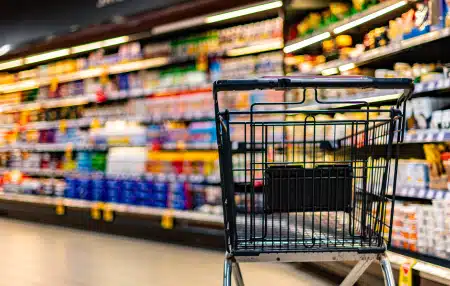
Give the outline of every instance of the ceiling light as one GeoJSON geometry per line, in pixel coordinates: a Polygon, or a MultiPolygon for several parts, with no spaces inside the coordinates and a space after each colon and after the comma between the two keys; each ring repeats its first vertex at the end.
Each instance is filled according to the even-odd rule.
{"type": "Polygon", "coordinates": [[[339,71],[342,72],[350,70],[356,67],[357,66],[353,63],[348,63],[350,64],[344,64],[346,65],[339,66],[339,71]]]}
{"type": "Polygon", "coordinates": [[[283,44],[282,40],[276,40],[278,41],[273,41],[266,43],[258,44],[250,46],[239,48],[234,49],[227,51],[227,55],[230,56],[237,56],[255,53],[269,51],[283,48],[283,44]]]}
{"type": "Polygon", "coordinates": [[[11,49],[11,45],[7,44],[6,44],[0,47],[0,56],[2,56],[8,53],[11,49]]]}
{"type": "Polygon", "coordinates": [[[25,64],[30,64],[38,62],[40,62],[48,60],[62,57],[66,56],[70,54],[70,49],[68,48],[65,49],[57,50],[32,56],[26,57],[25,60],[25,64]]]}
{"type": "Polygon", "coordinates": [[[321,72],[322,75],[324,76],[328,76],[333,75],[338,73],[340,71],[336,68],[328,68],[330,69],[326,69],[321,72]]]}
{"type": "Polygon", "coordinates": [[[12,68],[20,66],[23,64],[23,59],[18,59],[9,61],[1,62],[0,65],[0,70],[3,70],[12,68]]]}
{"type": "Polygon", "coordinates": [[[249,7],[237,10],[219,14],[212,16],[207,17],[205,21],[207,23],[212,23],[226,20],[230,19],[260,12],[277,8],[282,7],[283,3],[282,1],[275,1],[273,2],[267,3],[249,7]]]}
{"type": "Polygon", "coordinates": [[[333,31],[334,34],[338,34],[367,22],[383,15],[389,12],[399,8],[409,3],[405,0],[404,0],[397,3],[377,11],[373,13],[363,17],[356,20],[343,25],[336,28],[333,31]]]}
{"type": "Polygon", "coordinates": [[[321,34],[320,34],[304,40],[287,46],[283,49],[284,53],[290,53],[294,51],[305,47],[324,40],[330,37],[332,35],[328,32],[326,32],[321,34]]]}

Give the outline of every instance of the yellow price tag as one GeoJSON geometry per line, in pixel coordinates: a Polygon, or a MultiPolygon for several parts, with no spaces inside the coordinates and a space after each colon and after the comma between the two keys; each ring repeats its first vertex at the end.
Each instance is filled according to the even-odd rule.
{"type": "Polygon", "coordinates": [[[104,68],[101,75],[100,76],[100,83],[103,85],[107,84],[109,82],[109,78],[108,69],[106,68],[104,68]]]}
{"type": "Polygon", "coordinates": [[[413,284],[413,274],[412,276],[413,271],[413,267],[416,263],[416,260],[408,260],[407,262],[403,263],[400,267],[399,272],[400,270],[399,277],[399,286],[412,286],[413,284]]]}
{"type": "Polygon", "coordinates": [[[58,202],[56,206],[56,207],[55,211],[57,215],[61,216],[65,214],[65,206],[61,203],[63,202],[58,202]]]}
{"type": "Polygon", "coordinates": [[[112,222],[114,218],[114,214],[112,209],[110,205],[106,204],[105,206],[104,204],[103,219],[104,221],[108,222],[112,222]]]}
{"type": "Polygon", "coordinates": [[[90,127],[92,129],[97,129],[101,127],[101,124],[99,119],[97,118],[93,118],[91,122],[90,127]]]}
{"type": "Polygon", "coordinates": [[[50,91],[52,92],[56,92],[59,83],[58,78],[54,77],[56,78],[52,78],[50,84],[50,91]]]}
{"type": "Polygon", "coordinates": [[[67,121],[65,120],[61,120],[59,123],[59,131],[64,134],[66,133],[67,129],[67,121]]]}
{"type": "Polygon", "coordinates": [[[173,214],[171,210],[167,210],[162,216],[161,224],[162,228],[167,229],[173,229],[174,223],[173,214]]]}
{"type": "Polygon", "coordinates": [[[177,141],[176,146],[177,149],[180,150],[186,150],[186,143],[183,141],[177,141]]]}
{"type": "Polygon", "coordinates": [[[93,205],[91,209],[91,218],[95,220],[99,220],[101,219],[101,215],[102,203],[97,203],[93,205]]]}

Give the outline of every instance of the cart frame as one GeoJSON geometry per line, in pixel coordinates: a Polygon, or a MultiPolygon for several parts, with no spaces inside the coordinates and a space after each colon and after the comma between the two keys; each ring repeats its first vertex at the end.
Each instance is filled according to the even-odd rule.
{"type": "MultiPolygon", "coordinates": [[[[261,243],[262,248],[256,248],[245,251],[236,247],[236,217],[234,185],[232,165],[232,152],[229,126],[230,114],[246,114],[250,116],[252,125],[254,114],[273,113],[287,114],[287,110],[265,111],[256,111],[256,106],[267,105],[284,105],[295,104],[302,105],[305,101],[305,94],[300,102],[279,102],[253,103],[249,112],[240,112],[220,111],[218,93],[225,91],[268,90],[315,89],[315,101],[320,104],[346,103],[354,107],[350,109],[341,109],[341,112],[356,112],[355,106],[367,107],[367,117],[366,126],[363,131],[366,139],[368,137],[369,103],[362,99],[357,101],[321,101],[317,95],[317,89],[373,88],[380,89],[403,89],[402,93],[398,98],[395,106],[388,110],[390,117],[390,123],[388,127],[386,155],[390,159],[394,159],[395,164],[394,171],[392,209],[390,219],[392,223],[395,193],[398,152],[398,144],[403,141],[404,134],[406,101],[411,97],[414,86],[410,79],[385,79],[357,76],[327,77],[313,76],[309,77],[274,77],[244,80],[218,80],[213,85],[217,138],[219,154],[226,244],[226,251],[224,267],[224,286],[231,286],[232,273],[238,286],[244,285],[239,262],[307,262],[330,261],[359,261],[340,285],[348,286],[354,284],[374,260],[379,260],[386,285],[395,285],[394,278],[390,264],[386,256],[385,251],[390,242],[392,229],[390,224],[387,242],[380,238],[378,243],[365,248],[362,242],[360,248],[332,248],[320,247],[316,248],[305,245],[304,249],[295,248],[279,249],[264,249],[264,242],[261,243]],[[393,143],[397,143],[397,148],[392,149],[393,143]],[[396,137],[393,130],[397,130],[396,137]],[[394,125],[394,117],[397,121],[394,125]]],[[[310,114],[317,114],[321,112],[336,112],[329,109],[314,111],[310,114]]],[[[387,162],[385,173],[389,172],[387,162]]],[[[305,110],[298,111],[298,113],[309,112],[305,110]]],[[[254,152],[254,147],[250,147],[250,152],[254,152]]],[[[314,209],[314,190],[313,192],[313,213],[314,209]]],[[[250,234],[251,238],[255,239],[255,234],[250,234]]],[[[251,144],[255,143],[253,134],[251,144]]],[[[361,215],[362,219],[365,220],[366,215],[361,215]]],[[[385,183],[380,187],[386,189],[385,183]]],[[[385,189],[381,195],[384,199],[385,189]]],[[[369,212],[363,208],[361,212],[369,212]]],[[[255,212],[254,206],[250,212],[255,212]]],[[[244,221],[247,225],[247,216],[244,221]]],[[[267,235],[262,229],[261,233],[267,235]]],[[[361,181],[367,181],[366,177],[361,181]]],[[[382,181],[387,179],[383,176],[382,181]]],[[[288,240],[288,244],[292,242],[288,240]]]]}

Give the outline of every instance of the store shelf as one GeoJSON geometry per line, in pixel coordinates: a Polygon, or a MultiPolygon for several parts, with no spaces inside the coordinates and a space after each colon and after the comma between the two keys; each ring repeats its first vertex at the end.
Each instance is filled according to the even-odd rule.
{"type": "Polygon", "coordinates": [[[104,74],[116,74],[152,68],[162,67],[163,66],[188,61],[192,61],[194,57],[158,57],[154,58],[146,59],[123,63],[114,64],[104,68],[93,68],[70,73],[58,75],[53,77],[46,77],[35,79],[25,80],[17,82],[18,83],[0,85],[0,93],[8,93],[29,90],[48,85],[56,79],[58,83],[62,83],[98,77],[104,74]]]}
{"type": "Polygon", "coordinates": [[[450,200],[450,191],[446,190],[436,190],[425,188],[413,187],[415,186],[408,187],[404,187],[398,186],[396,192],[396,198],[400,199],[401,198],[411,199],[428,200],[430,201],[434,199],[443,199],[450,200]]]}
{"type": "Polygon", "coordinates": [[[31,221],[88,230],[156,240],[176,242],[189,245],[222,249],[224,236],[223,229],[223,218],[219,215],[189,211],[184,211],[136,206],[127,206],[119,204],[101,204],[94,202],[62,198],[0,193],[0,214],[7,217],[31,221]],[[173,219],[172,227],[164,227],[162,221],[165,216],[173,219]],[[112,213],[112,221],[104,218],[105,209],[112,213]],[[58,214],[56,211],[59,205],[63,207],[65,212],[58,214]],[[98,213],[99,217],[93,217],[93,209],[98,213]]]}
{"type": "MultiPolygon", "coordinates": [[[[447,267],[445,268],[450,268],[450,260],[416,252],[400,248],[392,247],[388,248],[392,252],[404,255],[413,258],[420,260],[418,261],[419,265],[417,264],[413,266],[414,271],[415,270],[428,272],[430,274],[446,279],[450,281],[450,270],[437,267],[435,266],[447,267]],[[427,265],[423,263],[425,262],[430,263],[435,265],[427,265]]],[[[401,265],[405,258],[392,257],[389,254],[389,259],[394,263],[401,265]]]]}
{"type": "Polygon", "coordinates": [[[408,49],[445,38],[447,38],[450,34],[450,27],[431,32],[409,39],[401,41],[397,43],[392,43],[386,46],[381,47],[365,52],[356,59],[342,60],[334,60],[317,66],[313,69],[313,73],[320,74],[324,71],[329,69],[348,70],[357,67],[382,58],[388,56],[405,51],[408,49]]]}
{"type": "Polygon", "coordinates": [[[94,176],[99,175],[104,176],[107,178],[115,178],[119,177],[123,179],[137,179],[145,177],[156,181],[163,182],[167,182],[184,181],[192,183],[207,184],[216,184],[220,183],[220,177],[217,175],[213,175],[207,176],[200,174],[191,174],[159,173],[131,174],[106,174],[100,171],[86,172],[82,172],[75,170],[70,171],[57,169],[28,168],[0,168],[0,174],[13,171],[19,171],[31,176],[58,177],[64,177],[84,175],[87,176],[94,176]]]}
{"type": "Polygon", "coordinates": [[[309,35],[295,39],[286,43],[285,48],[285,53],[296,52],[308,46],[319,43],[326,39],[331,37],[331,35],[336,34],[335,29],[338,31],[343,28],[348,27],[354,28],[367,23],[387,14],[393,12],[398,13],[396,10],[401,7],[405,6],[409,3],[406,1],[390,0],[392,1],[384,1],[361,12],[353,15],[316,31],[309,35]]]}
{"type": "MultiPolygon", "coordinates": [[[[104,115],[96,117],[85,117],[78,119],[66,120],[47,121],[33,122],[26,125],[23,127],[29,130],[35,130],[56,129],[60,127],[63,121],[67,128],[78,128],[89,127],[95,118],[100,124],[104,124],[108,121],[120,120],[121,121],[134,122],[146,124],[151,123],[160,123],[168,120],[173,121],[209,121],[214,120],[213,115],[213,111],[209,112],[203,112],[179,114],[172,116],[168,115],[163,117],[150,115],[148,116],[120,115],[104,115]]],[[[14,128],[14,124],[4,124],[1,128],[10,129],[14,128]]]]}
{"type": "MultiPolygon", "coordinates": [[[[351,106],[357,104],[358,101],[364,101],[370,104],[381,104],[397,100],[401,95],[401,93],[393,93],[392,91],[380,90],[375,90],[377,91],[363,92],[351,97],[338,99],[338,101],[349,101],[355,103],[341,103],[327,104],[325,99],[323,104],[316,103],[303,105],[301,106],[290,108],[292,110],[314,110],[330,108],[337,108],[335,109],[351,106]]],[[[417,97],[430,92],[438,92],[450,89],[450,78],[442,79],[421,83],[416,83],[414,88],[413,97],[417,97]]],[[[433,135],[426,135],[431,136],[428,140],[432,138],[436,141],[441,141],[444,139],[450,139],[450,133],[443,134],[436,131],[433,135]]],[[[412,136],[408,140],[405,136],[405,141],[409,140],[412,142],[417,140],[416,136],[412,136]]],[[[423,138],[419,137],[419,141],[427,141],[423,138]]]]}
{"type": "MultiPolygon", "coordinates": [[[[36,102],[0,105],[0,112],[14,112],[18,111],[31,110],[69,106],[82,105],[90,103],[97,103],[98,101],[96,94],[87,94],[73,97],[37,100],[36,102]]],[[[169,87],[162,87],[150,89],[135,89],[127,91],[117,91],[107,95],[106,100],[101,103],[111,101],[143,97],[148,96],[153,96],[189,93],[197,91],[201,92],[204,90],[211,90],[211,84],[205,83],[206,84],[177,86],[169,87]]]]}
{"type": "Polygon", "coordinates": [[[422,130],[418,130],[410,131],[406,133],[404,139],[404,143],[438,143],[443,142],[450,141],[450,130],[442,130],[426,129],[422,130]]]}
{"type": "MultiPolygon", "coordinates": [[[[107,203],[105,207],[115,212],[139,214],[153,216],[160,216],[167,215],[170,211],[170,215],[174,218],[188,219],[198,221],[215,223],[221,226],[223,223],[223,217],[220,215],[215,215],[206,213],[202,213],[194,211],[185,211],[152,207],[144,206],[136,206],[121,204],[107,203]]],[[[46,196],[27,195],[8,193],[0,193],[0,199],[5,200],[31,203],[38,204],[55,205],[53,206],[62,205],[68,207],[85,208],[90,209],[97,206],[99,202],[81,200],[46,196]]]]}

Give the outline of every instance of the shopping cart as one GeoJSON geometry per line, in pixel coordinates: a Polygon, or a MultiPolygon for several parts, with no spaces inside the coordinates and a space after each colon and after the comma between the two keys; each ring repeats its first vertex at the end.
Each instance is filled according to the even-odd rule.
{"type": "Polygon", "coordinates": [[[230,286],[232,271],[237,285],[244,285],[238,262],[303,262],[326,261],[359,261],[340,285],[353,285],[374,259],[379,259],[386,285],[395,285],[390,264],[385,255],[385,251],[390,242],[399,144],[403,139],[405,105],[413,90],[413,85],[410,79],[383,79],[355,76],[351,77],[273,77],[250,80],[221,80],[214,83],[213,90],[219,154],[226,243],[226,255],[224,269],[224,285],[230,286]],[[397,96],[396,104],[389,108],[372,108],[365,100],[332,102],[320,100],[319,92],[324,89],[392,89],[397,96]],[[296,90],[300,94],[298,102],[254,102],[245,110],[231,110],[219,108],[233,100],[229,93],[234,91],[271,90],[296,90]],[[316,105],[326,107],[318,110],[305,106],[307,94],[314,98],[316,105]],[[355,114],[350,118],[337,117],[330,119],[334,113],[355,114]],[[392,186],[393,192],[391,201],[387,194],[388,186],[392,186]],[[325,108],[331,104],[338,105],[339,109],[325,108]],[[387,204],[391,205],[392,210],[388,215],[387,204]]]}

